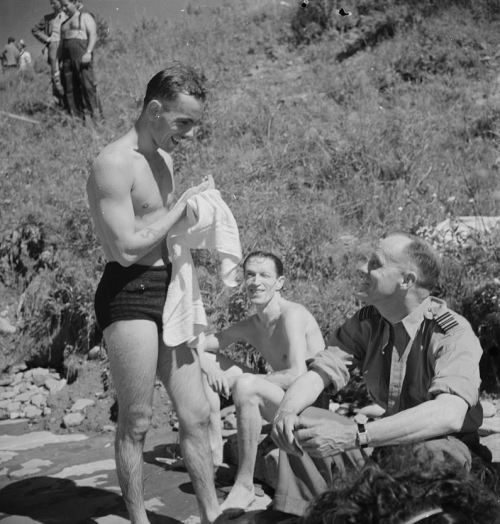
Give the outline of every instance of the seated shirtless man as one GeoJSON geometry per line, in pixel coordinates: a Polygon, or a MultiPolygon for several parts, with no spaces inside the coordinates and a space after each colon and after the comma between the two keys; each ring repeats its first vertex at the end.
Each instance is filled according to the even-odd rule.
{"type": "Polygon", "coordinates": [[[228,396],[232,393],[236,409],[238,428],[238,470],[234,486],[221,506],[222,510],[246,508],[255,498],[253,479],[258,440],[262,427],[262,418],[272,421],[286,390],[297,377],[306,371],[306,361],[325,348],[324,340],[317,322],[309,311],[301,305],[284,299],[279,295],[285,280],[282,261],[275,254],[258,251],[249,254],[243,262],[245,288],[249,299],[256,309],[255,314],[217,333],[207,336],[202,346],[198,348],[202,370],[206,377],[207,393],[211,407],[211,443],[213,448],[215,465],[222,460],[222,448],[219,393],[228,396]],[[271,366],[274,372],[263,375],[248,373],[229,359],[217,354],[217,358],[210,354],[239,341],[245,342],[256,348],[271,366]]]}

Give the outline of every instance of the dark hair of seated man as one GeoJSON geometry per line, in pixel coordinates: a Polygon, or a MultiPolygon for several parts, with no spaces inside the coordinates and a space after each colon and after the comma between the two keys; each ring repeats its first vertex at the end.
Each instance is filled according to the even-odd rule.
{"type": "Polygon", "coordinates": [[[490,470],[485,470],[479,465],[469,474],[459,464],[433,460],[423,451],[417,453],[408,446],[390,447],[377,456],[377,462],[370,460],[361,470],[343,478],[339,476],[334,480],[333,488],[316,498],[309,507],[301,524],[495,524],[500,523],[500,500],[493,490],[496,484],[496,479],[490,470]]]}

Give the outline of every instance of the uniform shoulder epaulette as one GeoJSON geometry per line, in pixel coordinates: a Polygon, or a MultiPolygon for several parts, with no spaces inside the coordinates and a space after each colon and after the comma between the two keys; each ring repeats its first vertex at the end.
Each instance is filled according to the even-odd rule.
{"type": "Polygon", "coordinates": [[[435,317],[434,319],[436,323],[441,329],[445,333],[449,332],[456,327],[460,325],[459,324],[453,315],[448,310],[440,315],[435,317]]]}
{"type": "Polygon", "coordinates": [[[374,306],[364,306],[358,313],[358,317],[360,321],[371,319],[375,318],[379,316],[379,314],[377,310],[374,306]]]}

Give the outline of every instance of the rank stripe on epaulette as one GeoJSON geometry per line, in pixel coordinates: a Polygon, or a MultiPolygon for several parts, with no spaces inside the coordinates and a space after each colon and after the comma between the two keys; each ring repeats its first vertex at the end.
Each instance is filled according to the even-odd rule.
{"type": "Polygon", "coordinates": [[[363,308],[362,308],[359,313],[359,320],[361,321],[366,320],[375,316],[376,316],[377,312],[376,308],[373,306],[367,306],[363,308]]]}
{"type": "Polygon", "coordinates": [[[458,326],[459,324],[451,314],[450,312],[445,312],[445,313],[435,319],[436,322],[439,326],[445,333],[458,326]]]}

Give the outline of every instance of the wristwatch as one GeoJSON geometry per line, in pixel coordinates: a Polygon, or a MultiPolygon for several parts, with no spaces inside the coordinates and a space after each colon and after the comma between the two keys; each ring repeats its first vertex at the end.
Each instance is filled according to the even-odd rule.
{"type": "Polygon", "coordinates": [[[357,431],[356,440],[359,447],[363,449],[369,447],[369,439],[367,431],[365,425],[369,418],[365,415],[359,413],[355,415],[354,420],[357,425],[357,431]]]}

